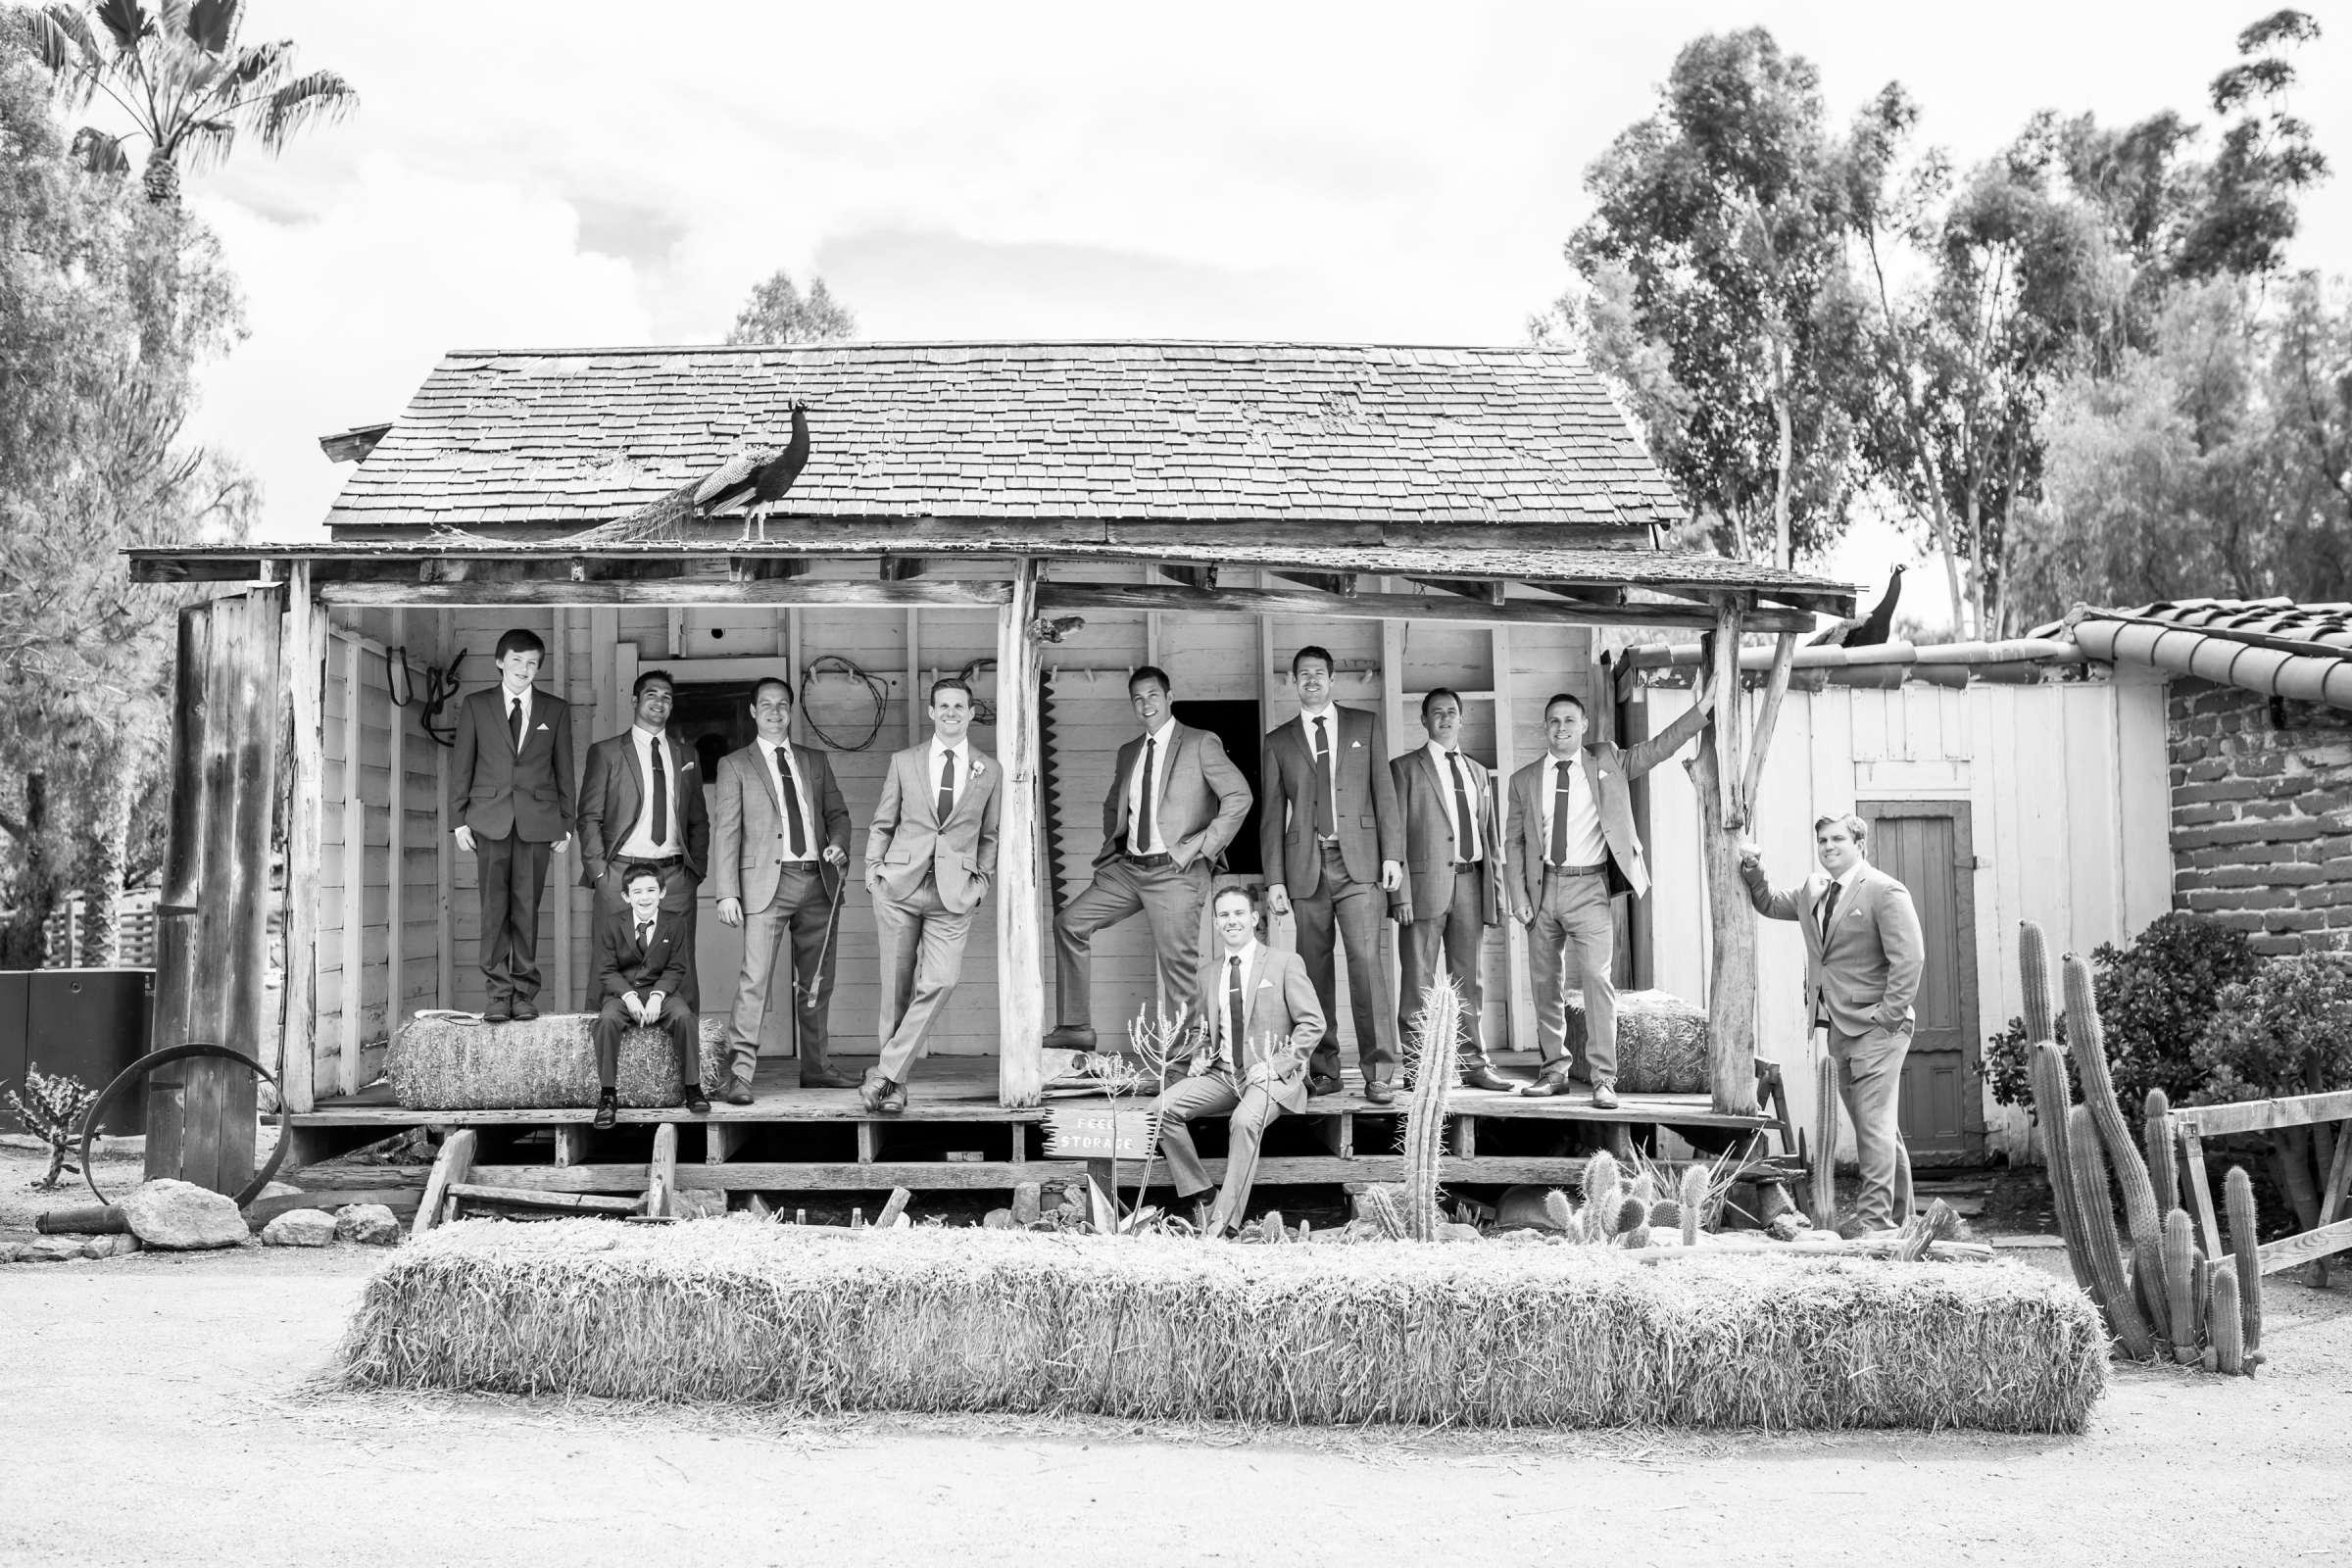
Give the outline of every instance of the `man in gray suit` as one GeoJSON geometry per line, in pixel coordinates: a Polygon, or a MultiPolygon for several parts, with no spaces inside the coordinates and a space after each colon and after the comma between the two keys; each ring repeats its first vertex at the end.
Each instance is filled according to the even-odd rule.
{"type": "Polygon", "coordinates": [[[866,885],[872,897],[880,951],[880,1063],[864,1075],[859,1098],[869,1111],[895,1114],[905,1108],[907,1077],[956,984],[974,910],[986,896],[996,871],[1000,808],[997,769],[970,747],[967,734],[973,711],[972,689],[959,677],[943,677],[929,688],[932,740],[892,757],[866,845],[866,885]]]}
{"type": "Polygon", "coordinates": [[[1442,960],[1462,996],[1460,1025],[1453,1047],[1462,1084],[1502,1092],[1518,1085],[1495,1071],[1483,1046],[1483,964],[1487,929],[1499,925],[1502,848],[1492,777],[1486,768],[1460,752],[1461,699],[1449,688],[1438,688],[1425,695],[1420,709],[1429,743],[1391,761],[1402,828],[1408,877],[1401,897],[1391,904],[1398,928],[1403,986],[1397,1013],[1399,1038],[1407,1040],[1418,1026],[1424,993],[1436,980],[1442,960]]]}
{"type": "Polygon", "coordinates": [[[790,742],[792,692],[785,680],[769,679],[759,682],[752,702],[759,739],[720,760],[714,793],[712,863],[717,917],[725,926],[745,928],[744,956],[730,1026],[732,1076],[726,1097],[730,1103],[748,1104],[779,942],[790,932],[802,1087],[848,1088],[858,1082],[830,1065],[827,1025],[836,954],[829,936],[847,864],[852,820],[823,751],[790,742]]]}
{"type": "Polygon", "coordinates": [[[1197,1200],[1210,1185],[1195,1151],[1188,1123],[1195,1118],[1230,1113],[1227,1173],[1215,1204],[1201,1223],[1208,1235],[1230,1234],[1244,1219],[1264,1130],[1282,1114],[1305,1110],[1307,1058],[1324,1032],[1324,1019],[1311,982],[1298,956],[1268,949],[1258,938],[1260,916],[1252,890],[1229,886],[1216,894],[1213,917],[1221,951],[1202,978],[1193,1002],[1191,1075],[1165,1089],[1152,1105],[1160,1113],[1159,1142],[1180,1198],[1197,1200]]]}
{"type": "MultiPolygon", "coordinates": [[[[631,872],[642,866],[655,871],[662,885],[661,911],[679,916],[684,929],[685,982],[681,995],[687,1005],[700,1007],[699,985],[693,957],[699,885],[707,873],[710,826],[697,755],[665,730],[674,703],[674,683],[666,670],[651,669],[639,674],[633,686],[634,722],[630,730],[595,743],[589,751],[580,793],[578,826],[581,845],[581,884],[596,891],[595,917],[598,921],[627,906],[624,890],[631,872]]],[[[595,1011],[604,1001],[600,976],[590,978],[588,1008],[595,1011]]]]}
{"type": "Polygon", "coordinates": [[[1171,998],[1188,1006],[1196,995],[1200,957],[1200,917],[1211,884],[1212,869],[1248,812],[1252,794],[1214,734],[1181,724],[1172,717],[1169,676],[1156,666],[1144,665],[1131,674],[1128,694],[1146,734],[1120,748],[1103,809],[1103,844],[1095,860],[1095,878],[1055,920],[1058,1023],[1043,1042],[1048,1049],[1094,1050],[1097,1038],[1091,1023],[1091,939],[1095,932],[1143,911],[1151,927],[1159,974],[1171,998]]]}
{"type": "MultiPolygon", "coordinates": [[[[1336,1023],[1335,939],[1345,938],[1356,1046],[1369,1100],[1380,1104],[1394,1100],[1396,1054],[1378,931],[1386,898],[1402,884],[1403,833],[1381,720],[1369,713],[1341,708],[1331,701],[1333,659],[1328,650],[1309,644],[1294,654],[1293,675],[1301,708],[1298,717],[1266,733],[1259,781],[1266,795],[1259,824],[1261,862],[1268,880],[1268,905],[1275,915],[1296,913],[1298,953],[1312,979],[1327,1022],[1336,1023]]],[[[1309,1093],[1329,1093],[1341,1087],[1336,1028],[1327,1032],[1309,1068],[1309,1093]]]]}
{"type": "MultiPolygon", "coordinates": [[[[1740,845],[1740,868],[1755,908],[1766,917],[1798,922],[1807,952],[1806,999],[1812,1027],[1826,1030],[1830,1055],[1838,1064],[1840,1096],[1854,1130],[1861,1180],[1850,1228],[1865,1235],[1893,1227],[1896,1182],[1906,1163],[1898,1127],[1900,1075],[1914,1030],[1914,1008],[1926,956],[1922,927],[1906,887],[1866,860],[1867,824],[1855,815],[1824,815],[1813,824],[1821,870],[1790,891],[1774,892],[1760,864],[1760,850],[1750,841],[1740,845]]],[[[1821,1150],[1816,1157],[1832,1158],[1835,1151],[1821,1150]]]]}
{"type": "Polygon", "coordinates": [[[1511,781],[1508,828],[1513,914],[1530,929],[1529,953],[1540,1046],[1545,1064],[1525,1095],[1566,1095],[1576,1066],[1565,1046],[1566,977],[1570,956],[1576,958],[1585,1002],[1585,1057],[1596,1108],[1617,1106],[1613,898],[1622,892],[1644,897],[1650,881],[1634,822],[1630,785],[1695,737],[1713,704],[1710,693],[1657,736],[1628,749],[1606,740],[1586,745],[1586,710],[1581,698],[1559,692],[1544,705],[1547,756],[1518,770],[1511,781]]]}

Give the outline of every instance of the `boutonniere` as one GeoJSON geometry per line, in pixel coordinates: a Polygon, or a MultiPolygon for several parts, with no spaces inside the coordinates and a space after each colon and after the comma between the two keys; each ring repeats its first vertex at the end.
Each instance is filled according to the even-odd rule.
{"type": "Polygon", "coordinates": [[[986,763],[976,756],[971,761],[968,775],[975,778],[982,775],[986,770],[986,763]]]}

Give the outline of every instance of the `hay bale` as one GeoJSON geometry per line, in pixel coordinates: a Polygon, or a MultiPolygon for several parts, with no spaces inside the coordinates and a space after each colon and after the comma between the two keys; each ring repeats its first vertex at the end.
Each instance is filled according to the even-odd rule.
{"type": "MultiPolygon", "coordinates": [[[[1617,1004],[1617,1088],[1626,1093],[1707,1093],[1710,1087],[1708,1060],[1709,1025],[1704,1008],[1663,990],[1620,991],[1617,1004]]],[[[1566,1046],[1578,1055],[1580,1069],[1585,1039],[1585,1016],[1581,995],[1572,991],[1567,998],[1566,1046]]]]}
{"type": "MultiPolygon", "coordinates": [[[[593,1107],[598,1088],[592,1042],[593,1014],[544,1014],[533,1020],[489,1025],[466,1014],[428,1012],[415,1015],[395,1034],[385,1057],[385,1071],[397,1104],[410,1109],[493,1109],[593,1107]]],[[[671,1107],[683,1103],[683,1082],[666,1033],[634,1026],[621,1037],[615,1089],[620,1105],[635,1108],[671,1107]]],[[[724,1017],[707,1014],[700,1019],[703,1085],[710,1091],[724,1085],[728,1068],[724,1017]]]]}
{"type": "Polygon", "coordinates": [[[1179,1239],[929,1227],[888,1232],[770,1226],[738,1216],[668,1227],[478,1222],[443,1227],[402,1249],[368,1284],[340,1349],[350,1385],[628,1398],[776,1402],[800,1408],[1085,1413],[1182,1421],[1590,1426],[1677,1425],[2081,1432],[2106,1381],[2107,1340],[2094,1308],[2070,1285],[2019,1263],[1954,1265],[1699,1250],[1663,1269],[1617,1250],[1551,1246],[1205,1247],[1179,1239]]]}

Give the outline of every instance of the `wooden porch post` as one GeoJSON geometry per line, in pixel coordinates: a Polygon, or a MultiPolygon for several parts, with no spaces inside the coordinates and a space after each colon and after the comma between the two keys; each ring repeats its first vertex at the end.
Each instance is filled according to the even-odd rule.
{"type": "Polygon", "coordinates": [[[1003,791],[999,836],[998,964],[1000,1014],[1000,1104],[1010,1107],[1036,1105],[1041,1100],[1043,1069],[1042,895],[1038,870],[1040,754],[1037,703],[1037,653],[1029,628],[1034,617],[1038,565],[1033,558],[1016,562],[1009,600],[999,611],[997,687],[1000,787],[1003,791]]]}
{"type": "Polygon", "coordinates": [[[325,619],[323,612],[311,602],[311,563],[299,560],[290,564],[285,627],[284,686],[290,719],[291,760],[284,803],[286,864],[283,920],[284,975],[279,1073],[282,1098],[289,1110],[312,1111],[316,1102],[316,945],[319,876],[322,748],[321,719],[325,619]]]}
{"type": "Polygon", "coordinates": [[[1717,1112],[1753,1114],[1757,1106],[1754,1073],[1757,978],[1755,918],[1739,867],[1737,846],[1745,829],[1744,812],[1736,797],[1740,783],[1739,729],[1741,717],[1739,664],[1740,617],[1737,606],[1727,602],[1719,607],[1718,629],[1707,641],[1703,674],[1715,703],[1690,766],[1701,812],[1701,851],[1711,924],[1711,959],[1708,1004],[1710,1030],[1710,1082],[1712,1105],[1717,1112]]]}

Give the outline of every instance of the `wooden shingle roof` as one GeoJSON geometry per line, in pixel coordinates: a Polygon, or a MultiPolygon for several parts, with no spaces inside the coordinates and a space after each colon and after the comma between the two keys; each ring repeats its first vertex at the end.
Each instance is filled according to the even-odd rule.
{"type": "Polygon", "coordinates": [[[1400,526],[1523,526],[1614,533],[1680,524],[1686,512],[1580,357],[1562,351],[1186,342],[894,344],[449,353],[349,479],[325,520],[340,533],[435,527],[566,529],[612,520],[712,468],[745,445],[782,442],[794,399],[809,405],[814,453],[779,516],[880,524],[917,518],[992,527],[1046,518],[1239,526],[1332,522],[1400,526]]]}

